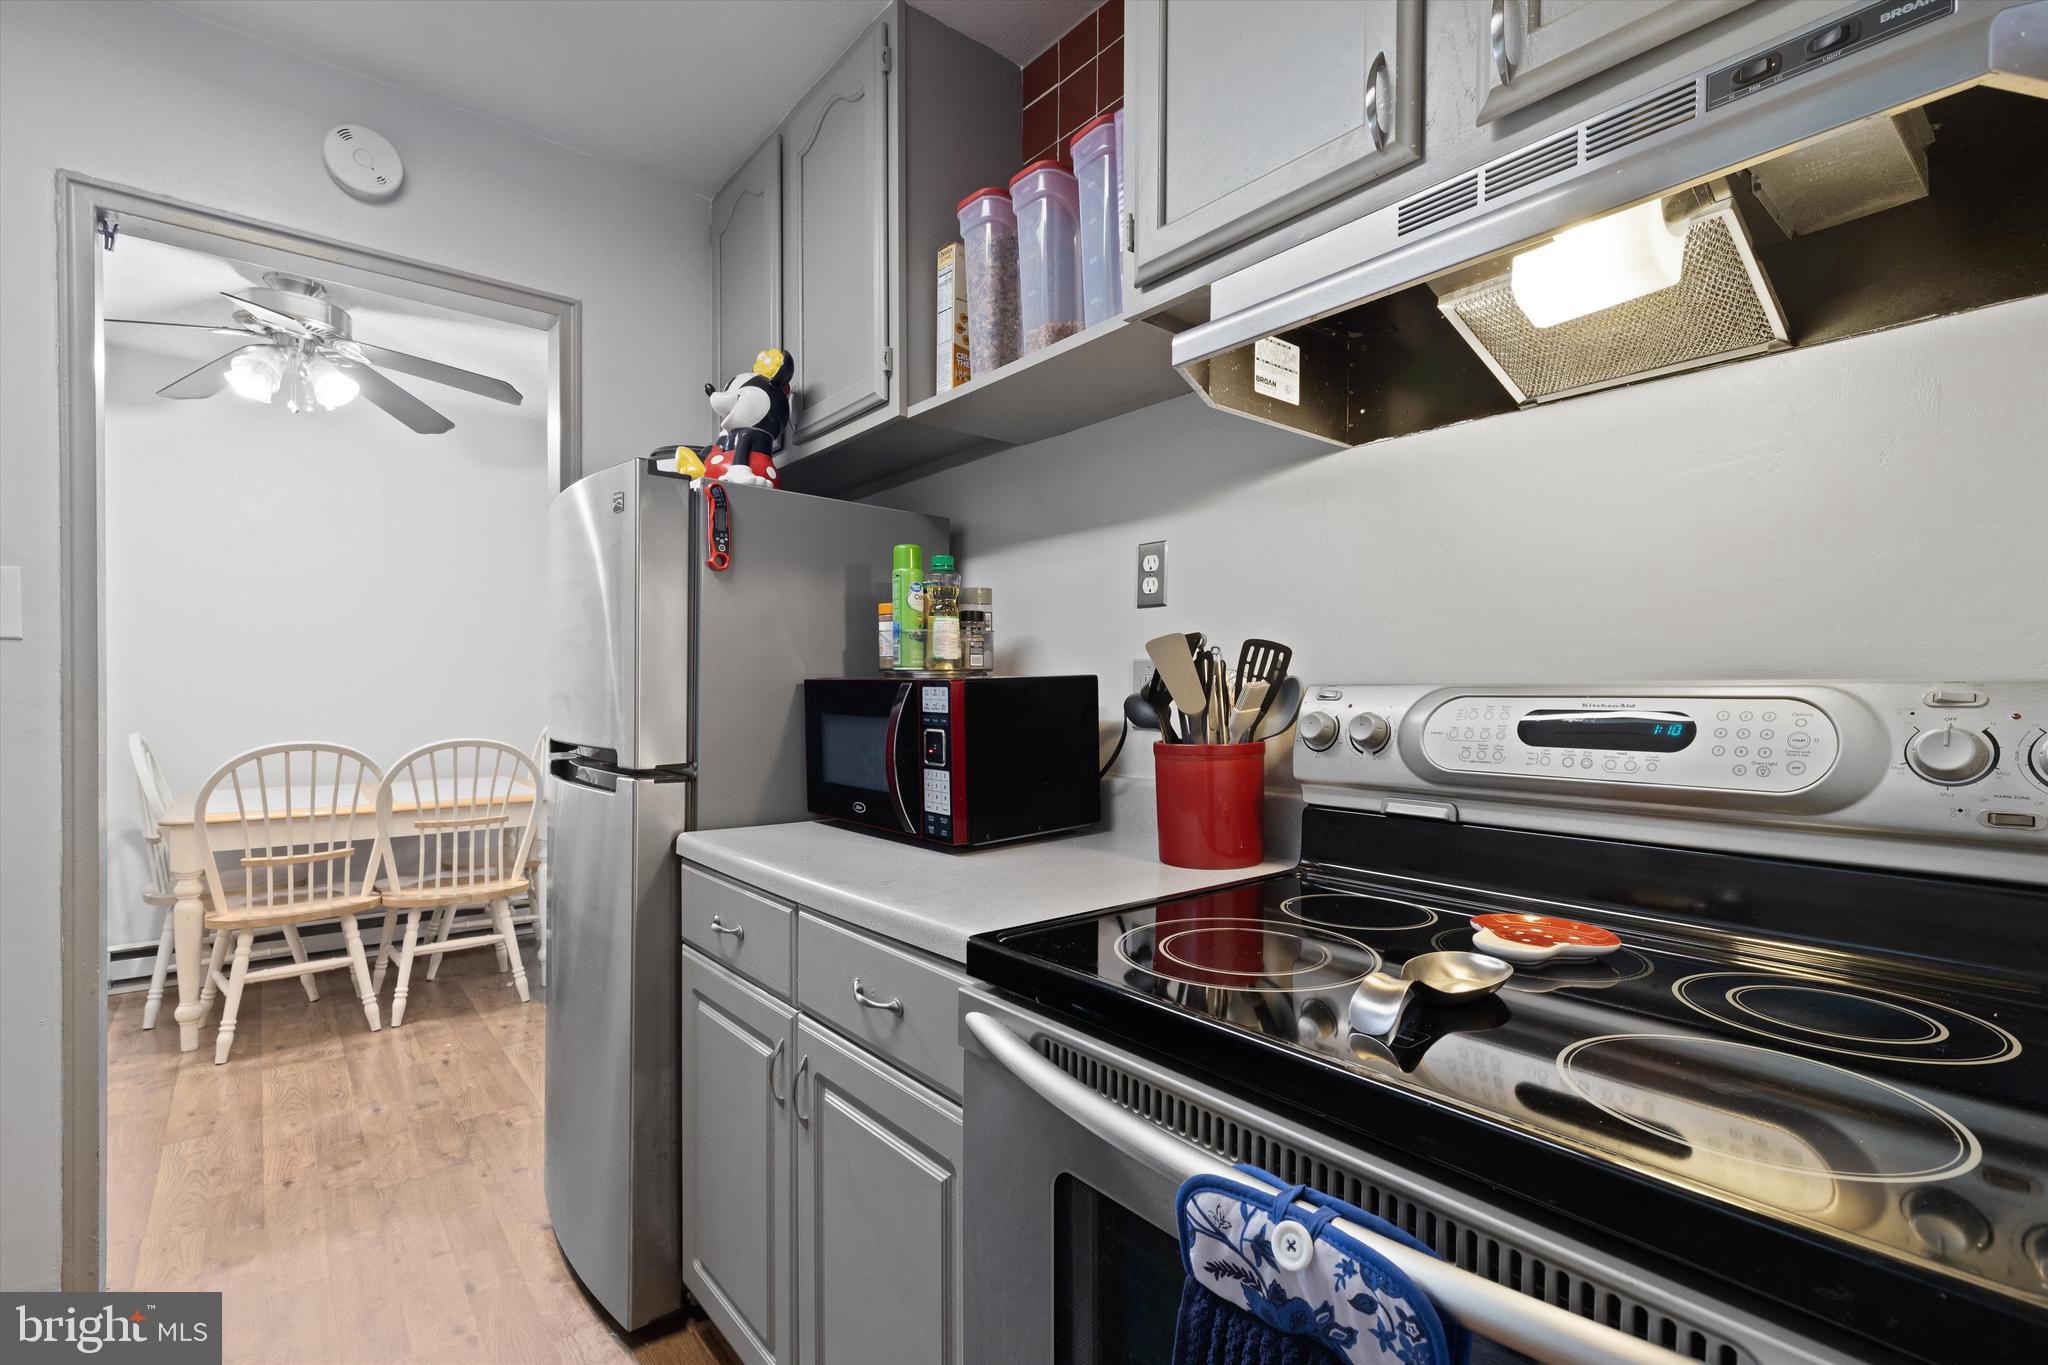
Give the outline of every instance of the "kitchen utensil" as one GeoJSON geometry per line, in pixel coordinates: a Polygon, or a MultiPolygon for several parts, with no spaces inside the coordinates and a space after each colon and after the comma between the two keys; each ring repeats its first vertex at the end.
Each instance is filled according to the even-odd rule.
{"type": "Polygon", "coordinates": [[[1200,718],[1207,709],[1207,693],[1186,636],[1181,634],[1169,634],[1148,641],[1146,647],[1147,654],[1172,697],[1175,706],[1187,717],[1200,718]]]}
{"type": "Polygon", "coordinates": [[[1269,688],[1265,701],[1253,722],[1252,737],[1255,741],[1264,742],[1284,732],[1294,724],[1301,703],[1301,685],[1299,679],[1290,676],[1283,679],[1277,686],[1269,688]]]}
{"type": "Polygon", "coordinates": [[[1256,679],[1264,679],[1272,686],[1288,675],[1292,657],[1292,647],[1274,641],[1259,639],[1246,639],[1241,646],[1237,670],[1238,686],[1256,679]]]}
{"type": "Polygon", "coordinates": [[[1270,686],[1264,679],[1255,679],[1240,686],[1228,725],[1228,743],[1250,742],[1254,721],[1262,709],[1270,686]]]}
{"type": "Polygon", "coordinates": [[[1156,669],[1142,695],[1155,714],[1157,728],[1166,742],[1178,742],[1178,737],[1172,717],[1172,706],[1171,695],[1156,669]]]}
{"type": "Polygon", "coordinates": [[[1478,952],[1444,951],[1423,954],[1408,960],[1398,974],[1378,970],[1365,978],[1355,990],[1349,1009],[1351,1028],[1358,1033],[1377,1036],[1389,1033],[1396,1027],[1411,988],[1420,986],[1445,996],[1472,998],[1493,993],[1514,974],[1507,962],[1478,952]]]}
{"type": "Polygon", "coordinates": [[[1613,952],[1622,944],[1618,936],[1600,927],[1556,916],[1505,913],[1474,916],[1474,948],[1509,961],[1532,964],[1554,960],[1583,961],[1613,952]]]}
{"type": "Polygon", "coordinates": [[[1123,708],[1125,718],[1128,723],[1142,730],[1166,730],[1161,717],[1145,693],[1134,693],[1125,698],[1123,708]]]}

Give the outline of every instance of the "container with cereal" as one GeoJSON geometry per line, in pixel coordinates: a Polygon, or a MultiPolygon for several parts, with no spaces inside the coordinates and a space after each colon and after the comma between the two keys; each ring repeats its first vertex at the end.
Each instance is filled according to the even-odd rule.
{"type": "Polygon", "coordinates": [[[1017,222],[1008,192],[998,186],[979,189],[958,204],[957,210],[965,257],[970,371],[975,376],[983,376],[1018,358],[1021,343],[1017,222]]]}
{"type": "Polygon", "coordinates": [[[1076,334],[1083,326],[1078,261],[1078,222],[1079,190],[1074,176],[1054,160],[1040,160],[1027,167],[1011,180],[1011,197],[1018,227],[1019,283],[1023,354],[1027,355],[1076,334]]]}

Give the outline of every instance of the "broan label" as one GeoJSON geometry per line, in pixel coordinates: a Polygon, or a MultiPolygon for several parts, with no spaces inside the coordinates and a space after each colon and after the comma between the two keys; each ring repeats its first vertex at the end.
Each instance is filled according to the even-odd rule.
{"type": "Polygon", "coordinates": [[[1255,391],[1265,397],[1298,406],[1300,402],[1300,346],[1274,337],[1267,337],[1255,342],[1253,380],[1255,391]]]}

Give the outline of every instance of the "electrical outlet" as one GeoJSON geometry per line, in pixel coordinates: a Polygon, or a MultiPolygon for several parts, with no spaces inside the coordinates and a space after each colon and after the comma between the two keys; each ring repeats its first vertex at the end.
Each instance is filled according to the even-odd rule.
{"type": "Polygon", "coordinates": [[[1149,658],[1141,658],[1133,661],[1132,689],[1133,693],[1143,693],[1150,685],[1155,669],[1149,658]]]}
{"type": "Polygon", "coordinates": [[[1166,606],[1166,571],[1167,549],[1166,541],[1142,543],[1138,548],[1137,596],[1136,605],[1140,608],[1166,606]]]}

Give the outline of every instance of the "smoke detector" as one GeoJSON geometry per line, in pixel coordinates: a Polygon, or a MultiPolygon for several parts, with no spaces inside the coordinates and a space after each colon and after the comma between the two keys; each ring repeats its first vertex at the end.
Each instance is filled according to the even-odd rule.
{"type": "Polygon", "coordinates": [[[385,201],[397,194],[403,181],[404,171],[402,161],[394,145],[379,133],[358,124],[345,124],[330,130],[324,139],[323,152],[327,170],[338,185],[354,197],[371,202],[385,201]]]}

